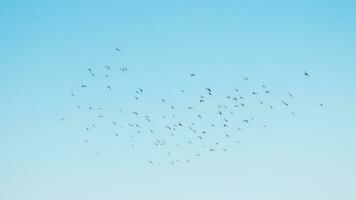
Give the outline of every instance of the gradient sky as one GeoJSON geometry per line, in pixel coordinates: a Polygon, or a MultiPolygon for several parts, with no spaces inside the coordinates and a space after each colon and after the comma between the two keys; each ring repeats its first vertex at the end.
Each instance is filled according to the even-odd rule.
{"type": "MultiPolygon", "coordinates": [[[[114,199],[137,200],[198,200],[234,199],[255,200],[259,199],[270,200],[352,200],[356,199],[356,105],[356,3],[352,1],[248,1],[64,1],[57,2],[41,1],[14,1],[0,2],[0,103],[1,107],[0,126],[0,199],[9,200],[78,200],[114,199]],[[104,125],[103,135],[92,136],[90,145],[83,144],[83,125],[89,121],[90,116],[75,113],[75,105],[69,94],[89,78],[85,70],[89,66],[98,69],[107,64],[117,68],[127,66],[130,70],[129,75],[112,80],[114,92],[111,96],[104,92],[89,96],[84,95],[80,102],[90,96],[90,102],[110,108],[108,115],[116,116],[119,107],[134,109],[139,108],[151,113],[162,111],[159,102],[153,101],[163,95],[179,106],[185,105],[177,99],[175,92],[182,88],[193,91],[211,86],[223,96],[235,88],[247,91],[261,84],[268,84],[277,100],[292,91],[296,97],[292,109],[298,114],[293,118],[278,110],[273,113],[262,112],[256,107],[251,108],[255,114],[269,124],[268,129],[254,128],[248,129],[239,136],[241,144],[237,146],[228,146],[229,151],[225,153],[208,154],[190,164],[173,167],[150,167],[145,161],[155,156],[147,149],[138,147],[136,154],[124,155],[120,146],[104,133],[109,132],[104,125]],[[129,92],[138,87],[144,87],[148,95],[146,104],[134,104],[129,92]],[[308,70],[313,76],[309,79],[303,78],[303,70],[308,70]],[[193,82],[189,77],[189,73],[197,73],[198,77],[193,82]],[[117,54],[114,50],[115,46],[123,49],[123,54],[117,54]],[[318,106],[319,101],[325,103],[324,109],[318,106]],[[249,82],[242,80],[246,76],[251,77],[249,82]],[[100,158],[95,155],[96,151],[102,152],[100,158]]],[[[128,140],[121,140],[120,144],[127,145],[128,140]]]]}

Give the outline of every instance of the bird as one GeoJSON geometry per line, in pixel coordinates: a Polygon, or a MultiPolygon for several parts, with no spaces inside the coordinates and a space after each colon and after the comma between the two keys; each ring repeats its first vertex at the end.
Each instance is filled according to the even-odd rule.
{"type": "Polygon", "coordinates": [[[118,48],[116,48],[114,49],[118,52],[122,52],[122,50],[118,48]]]}
{"type": "Polygon", "coordinates": [[[309,77],[310,77],[310,74],[306,71],[304,71],[304,76],[309,77]]]}
{"type": "MultiPolygon", "coordinates": [[[[72,87],[67,97],[75,100],[73,109],[79,114],[89,113],[94,119],[81,128],[86,134],[99,132],[106,125],[104,130],[108,130],[110,136],[116,139],[127,137],[125,147],[121,147],[125,153],[134,152],[140,143],[141,139],[153,139],[149,142],[150,148],[154,148],[164,154],[166,153],[169,157],[166,163],[176,166],[193,161],[192,157],[183,154],[187,145],[191,148],[198,147],[201,151],[196,151],[192,154],[195,159],[199,159],[205,152],[231,151],[224,142],[231,141],[240,145],[240,141],[235,138],[236,134],[258,125],[263,130],[267,130],[267,123],[257,124],[261,116],[249,115],[250,111],[255,111],[253,105],[262,112],[286,106],[287,114],[295,116],[295,113],[289,110],[297,101],[294,97],[293,91],[285,91],[285,98],[274,99],[274,95],[270,95],[271,91],[267,85],[258,83],[256,88],[238,88],[234,85],[230,88],[216,88],[212,85],[205,85],[195,92],[192,88],[188,93],[181,84],[179,90],[172,88],[155,93],[163,97],[169,92],[176,95],[174,100],[182,104],[176,104],[164,98],[158,98],[154,104],[145,97],[153,97],[153,94],[137,86],[121,93],[139,101],[128,101],[127,107],[121,107],[120,103],[113,98],[106,101],[101,101],[97,98],[91,98],[102,91],[111,90],[116,93],[116,84],[107,82],[115,80],[114,65],[104,65],[100,71],[91,66],[86,68],[85,73],[90,73],[92,82],[83,81],[80,87],[89,90],[78,90],[72,87]],[[119,117],[105,112],[111,109],[114,113],[118,109],[119,117]],[[155,106],[155,110],[150,113],[145,107],[155,106]],[[80,105],[89,105],[89,109],[81,109],[80,105]],[[105,102],[111,102],[105,106],[100,104],[105,102]],[[133,96],[129,96],[130,92],[135,92],[133,96]],[[217,135],[219,129],[224,131],[217,135]],[[243,93],[251,95],[242,96],[243,93]],[[276,100],[282,103],[276,104],[276,100]],[[134,112],[130,108],[136,108],[134,112]],[[257,98],[252,98],[251,94],[257,98]],[[71,98],[75,96],[79,98],[71,98]]],[[[119,71],[122,75],[134,77],[126,66],[119,66],[119,71]]],[[[164,161],[151,158],[145,161],[154,166],[162,166],[164,161]]],[[[201,75],[188,72],[185,76],[189,79],[198,75],[199,79],[192,78],[192,81],[199,81],[201,75]]],[[[313,104],[324,108],[324,103],[318,101],[313,104]]],[[[243,77],[245,81],[252,81],[253,77],[243,77]]],[[[304,70],[304,76],[310,77],[309,73],[304,70]]],[[[89,143],[89,138],[82,139],[85,143],[89,143]]],[[[99,156],[100,149],[93,151],[99,156]]],[[[115,48],[116,52],[121,52],[120,48],[115,48]]],[[[59,119],[64,123],[64,117],[59,119]]],[[[270,115],[275,111],[270,111],[270,115]]]]}
{"type": "Polygon", "coordinates": [[[286,106],[290,105],[286,102],[284,101],[280,101],[286,106]]]}

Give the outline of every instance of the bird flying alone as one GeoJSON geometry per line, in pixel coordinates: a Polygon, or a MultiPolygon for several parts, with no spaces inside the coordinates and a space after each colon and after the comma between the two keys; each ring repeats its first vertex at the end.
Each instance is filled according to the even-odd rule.
{"type": "Polygon", "coordinates": [[[310,74],[308,72],[304,71],[304,76],[310,77],[310,74]]]}
{"type": "Polygon", "coordinates": [[[119,69],[123,72],[127,72],[129,70],[125,67],[119,69]]]}

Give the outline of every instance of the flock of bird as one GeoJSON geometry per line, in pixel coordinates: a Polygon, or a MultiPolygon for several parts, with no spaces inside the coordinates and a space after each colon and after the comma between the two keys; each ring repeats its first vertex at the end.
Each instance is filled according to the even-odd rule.
{"type": "MultiPolygon", "coordinates": [[[[213,98],[219,94],[210,87],[203,87],[199,94],[192,94],[197,96],[189,99],[196,101],[185,107],[171,104],[173,103],[163,96],[158,97],[157,101],[162,108],[157,110],[164,110],[163,113],[148,113],[143,111],[133,110],[124,110],[120,108],[117,115],[121,115],[122,120],[113,119],[105,115],[105,110],[102,106],[98,107],[93,104],[78,103],[76,98],[93,85],[83,83],[74,89],[70,90],[70,96],[75,99],[76,110],[91,112],[95,113],[95,117],[90,125],[86,124],[82,131],[91,134],[95,133],[98,124],[96,120],[105,120],[104,126],[110,137],[119,138],[123,141],[131,144],[123,144],[123,146],[118,146],[124,154],[129,154],[135,150],[136,146],[135,139],[140,137],[144,139],[144,143],[149,144],[143,148],[154,149],[155,153],[146,162],[150,165],[162,166],[167,165],[173,166],[184,163],[188,164],[194,160],[199,158],[204,154],[209,154],[218,151],[226,152],[233,145],[241,143],[236,133],[256,124],[257,118],[249,115],[248,109],[251,104],[249,97],[255,97],[258,99],[257,104],[266,110],[273,111],[279,106],[285,107],[289,115],[296,116],[295,112],[289,109],[292,100],[296,96],[292,93],[286,93],[287,98],[283,99],[279,98],[274,105],[263,98],[271,98],[272,92],[267,85],[260,85],[260,89],[251,91],[249,95],[243,95],[239,89],[233,88],[230,95],[218,97],[225,100],[220,103],[216,103],[218,98],[213,98]],[[202,106],[192,106],[194,105],[204,105],[202,106]]],[[[133,89],[134,94],[131,100],[145,104],[145,89],[142,87],[133,89]]],[[[101,69],[100,76],[106,79],[112,76],[112,66],[105,65],[101,69]]],[[[97,78],[96,70],[92,67],[87,67],[85,73],[92,79],[97,78]]],[[[114,89],[113,85],[99,82],[106,91],[111,93],[114,89]]],[[[119,72],[126,76],[130,76],[130,70],[126,67],[119,67],[119,72]]],[[[83,143],[88,145],[92,142],[85,133],[83,136],[83,143]]],[[[199,75],[195,73],[189,73],[186,78],[195,79],[199,75]]],[[[189,88],[177,91],[180,95],[188,93],[189,88]]],[[[310,78],[311,74],[304,70],[304,78],[310,78]]],[[[115,52],[121,54],[122,50],[115,47],[115,52]]],[[[267,124],[261,123],[260,128],[267,128],[267,124]]],[[[250,81],[249,77],[245,77],[242,81],[250,81]]],[[[146,102],[146,107],[151,107],[150,102],[146,102]]],[[[96,155],[100,156],[101,152],[97,150],[96,155]]],[[[319,106],[323,107],[324,103],[319,103],[319,106]]],[[[63,116],[60,121],[65,121],[63,116]]],[[[131,94],[129,91],[125,94],[131,94]]]]}

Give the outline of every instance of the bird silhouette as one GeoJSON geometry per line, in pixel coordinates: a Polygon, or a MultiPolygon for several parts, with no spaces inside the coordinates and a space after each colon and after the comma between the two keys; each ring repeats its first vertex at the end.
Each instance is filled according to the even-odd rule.
{"type": "Polygon", "coordinates": [[[308,72],[304,71],[304,75],[308,77],[310,77],[310,74],[308,72]]]}
{"type": "MultiPolygon", "coordinates": [[[[128,67],[116,67],[112,65],[102,65],[101,70],[90,66],[80,73],[89,73],[92,77],[89,82],[85,79],[80,87],[85,88],[89,86],[88,90],[70,90],[71,98],[74,104],[73,109],[79,115],[87,115],[84,119],[92,119],[84,124],[80,124],[79,129],[85,133],[102,137],[101,131],[106,129],[115,142],[126,143],[119,147],[123,153],[131,155],[135,152],[139,152],[139,145],[145,145],[145,140],[149,141],[149,147],[158,152],[165,154],[165,158],[158,156],[145,161],[154,166],[170,165],[174,166],[200,159],[204,153],[213,152],[224,152],[232,150],[226,146],[229,141],[240,145],[237,133],[241,133],[255,127],[263,128],[264,131],[269,127],[264,121],[262,112],[267,112],[271,119],[275,119],[274,112],[268,110],[277,110],[282,107],[287,109],[280,109],[280,113],[295,116],[295,112],[291,112],[292,107],[297,104],[300,98],[296,98],[291,91],[285,92],[278,90],[272,93],[269,86],[256,82],[254,77],[241,77],[260,88],[241,87],[237,89],[232,84],[230,88],[221,88],[209,81],[209,87],[201,87],[204,83],[195,78],[193,83],[202,89],[198,90],[192,89],[187,90],[172,88],[167,83],[166,89],[155,92],[145,90],[134,83],[125,83],[125,87],[120,87],[118,83],[122,80],[119,75],[138,80],[137,71],[128,72],[128,67]],[[113,95],[119,88],[123,88],[120,97],[133,98],[129,101],[122,101],[113,95]],[[107,99],[93,98],[98,94],[109,90],[107,99]],[[286,94],[286,98],[276,98],[274,93],[286,94]],[[81,109],[81,105],[89,105],[87,109],[81,109]],[[119,69],[120,74],[115,74],[115,69],[119,69]],[[126,142],[120,138],[128,138],[126,142]],[[169,98],[169,102],[164,98],[158,96],[169,98]],[[198,147],[198,151],[191,152],[198,147]],[[134,91],[134,95],[130,96],[134,91]]],[[[90,147],[87,134],[83,140],[90,147]]],[[[100,156],[99,152],[105,153],[101,149],[97,149],[95,155],[100,156]]],[[[189,77],[197,77],[197,73],[189,73],[189,77]]],[[[304,76],[310,77],[309,73],[304,70],[304,76]]],[[[319,107],[324,107],[324,103],[318,102],[319,107]]],[[[115,48],[116,52],[121,52],[120,48],[115,48]]],[[[60,120],[64,123],[64,116],[60,120]]],[[[183,88],[181,84],[177,88],[183,88]]]]}

